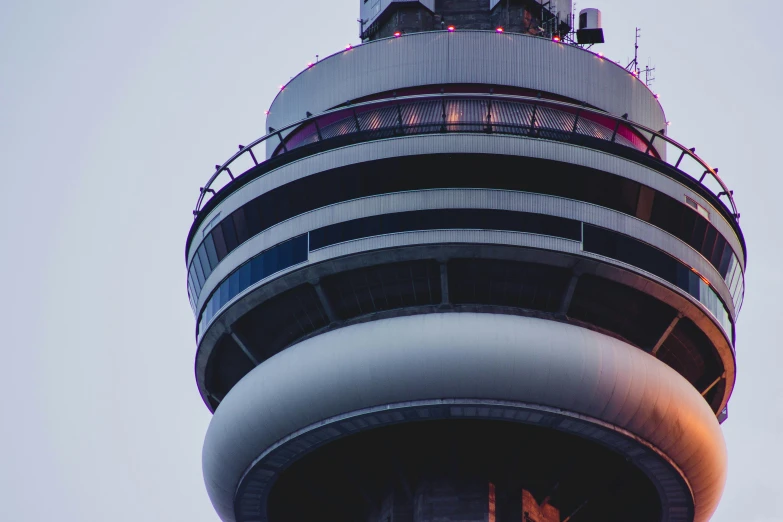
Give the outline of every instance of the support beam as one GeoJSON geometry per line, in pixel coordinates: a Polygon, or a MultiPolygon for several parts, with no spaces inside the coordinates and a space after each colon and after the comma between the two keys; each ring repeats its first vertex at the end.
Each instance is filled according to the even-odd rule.
{"type": "Polygon", "coordinates": [[[720,383],[720,381],[724,379],[726,375],[725,371],[722,375],[721,375],[710,384],[705,390],[700,393],[704,397],[716,386],[720,383]]]}
{"type": "Polygon", "coordinates": [[[447,262],[444,261],[440,263],[440,277],[442,298],[441,303],[443,305],[449,305],[450,303],[449,295],[448,276],[448,271],[447,262]]]}
{"type": "Polygon", "coordinates": [[[316,283],[312,283],[314,288],[328,319],[330,323],[334,323],[339,322],[339,318],[335,313],[328,297],[319,282],[314,282],[316,283]]]}
{"type": "Polygon", "coordinates": [[[222,399],[221,399],[215,395],[208,391],[206,393],[208,398],[215,401],[219,404],[222,402],[222,399]]]}
{"type": "Polygon", "coordinates": [[[229,333],[232,338],[242,351],[254,365],[254,366],[258,366],[260,363],[255,357],[249,349],[246,342],[235,332],[230,328],[229,333]]]}
{"type": "Polygon", "coordinates": [[[678,313],[676,317],[672,321],[656,344],[651,351],[651,355],[656,356],[663,344],[672,332],[675,327],[677,326],[678,322],[682,319],[683,315],[682,313],[678,313]]]}
{"type": "Polygon", "coordinates": [[[558,310],[558,314],[563,315],[567,315],[574,293],[580,277],[584,273],[584,269],[578,264],[574,266],[571,279],[564,294],[558,310]]]}

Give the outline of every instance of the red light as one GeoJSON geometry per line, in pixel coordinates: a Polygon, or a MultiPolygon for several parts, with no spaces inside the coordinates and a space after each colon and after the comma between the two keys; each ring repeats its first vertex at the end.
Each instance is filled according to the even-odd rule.
{"type": "Polygon", "coordinates": [[[397,38],[401,37],[401,32],[397,31],[398,32],[395,32],[393,36],[396,38],[397,38]]]}
{"type": "Polygon", "coordinates": [[[447,28],[449,32],[453,32],[455,31],[455,27],[453,26],[448,26],[448,28],[447,28]]]}
{"type": "Polygon", "coordinates": [[[561,40],[560,36],[558,35],[554,35],[553,37],[553,41],[558,42],[562,41],[561,40]]]}
{"type": "Polygon", "coordinates": [[[505,30],[501,27],[497,27],[499,28],[496,28],[496,32],[499,33],[503,33],[504,31],[505,30]]]}

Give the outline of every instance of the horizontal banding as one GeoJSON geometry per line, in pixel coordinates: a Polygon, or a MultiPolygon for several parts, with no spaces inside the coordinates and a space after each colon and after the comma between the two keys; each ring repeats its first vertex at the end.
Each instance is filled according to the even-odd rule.
{"type": "Polygon", "coordinates": [[[260,365],[237,384],[216,411],[205,441],[203,459],[205,478],[211,499],[223,520],[233,520],[233,499],[241,477],[266,449],[295,431],[340,414],[386,404],[447,397],[504,400],[543,405],[590,417],[627,431],[651,444],[680,467],[694,493],[696,522],[707,521],[717,505],[725,481],[726,459],[724,441],[715,417],[697,391],[669,367],[626,343],[585,329],[537,319],[487,314],[436,314],[376,321],[330,332],[293,346],[260,365]]]}

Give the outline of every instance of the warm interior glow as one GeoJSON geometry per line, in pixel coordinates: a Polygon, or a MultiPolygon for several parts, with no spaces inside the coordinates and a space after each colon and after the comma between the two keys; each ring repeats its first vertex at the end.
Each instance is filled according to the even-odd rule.
{"type": "Polygon", "coordinates": [[[496,522],[496,500],[495,487],[493,483],[489,483],[488,508],[488,522],[496,522]]]}

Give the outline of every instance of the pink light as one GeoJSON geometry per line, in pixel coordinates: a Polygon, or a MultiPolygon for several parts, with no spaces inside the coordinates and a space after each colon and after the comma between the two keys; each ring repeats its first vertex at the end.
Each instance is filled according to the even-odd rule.
{"type": "Polygon", "coordinates": [[[284,91],[285,85],[281,85],[280,88],[281,92],[283,89],[284,91]]]}
{"type": "Polygon", "coordinates": [[[265,116],[266,115],[268,116],[270,113],[269,109],[268,111],[267,109],[265,112],[265,116]]]}
{"type": "Polygon", "coordinates": [[[498,27],[497,29],[496,27],[496,32],[499,33],[503,33],[504,31],[503,27],[498,27]]]}
{"type": "Polygon", "coordinates": [[[346,47],[346,50],[351,50],[353,48],[352,44],[348,44],[346,47]]]}
{"type": "Polygon", "coordinates": [[[401,37],[401,32],[398,31],[393,34],[393,35],[396,39],[397,38],[401,37]]]}
{"type": "Polygon", "coordinates": [[[453,26],[448,26],[447,30],[450,32],[453,32],[457,29],[453,26]]]}
{"type": "Polygon", "coordinates": [[[657,100],[658,98],[659,100],[660,96],[659,94],[655,94],[654,96],[657,100]]]}
{"type": "Polygon", "coordinates": [[[308,63],[307,66],[308,68],[312,68],[314,65],[314,63],[312,62],[308,63]]]}
{"type": "Polygon", "coordinates": [[[601,53],[597,53],[597,55],[599,58],[603,58],[603,54],[601,53]]]}

